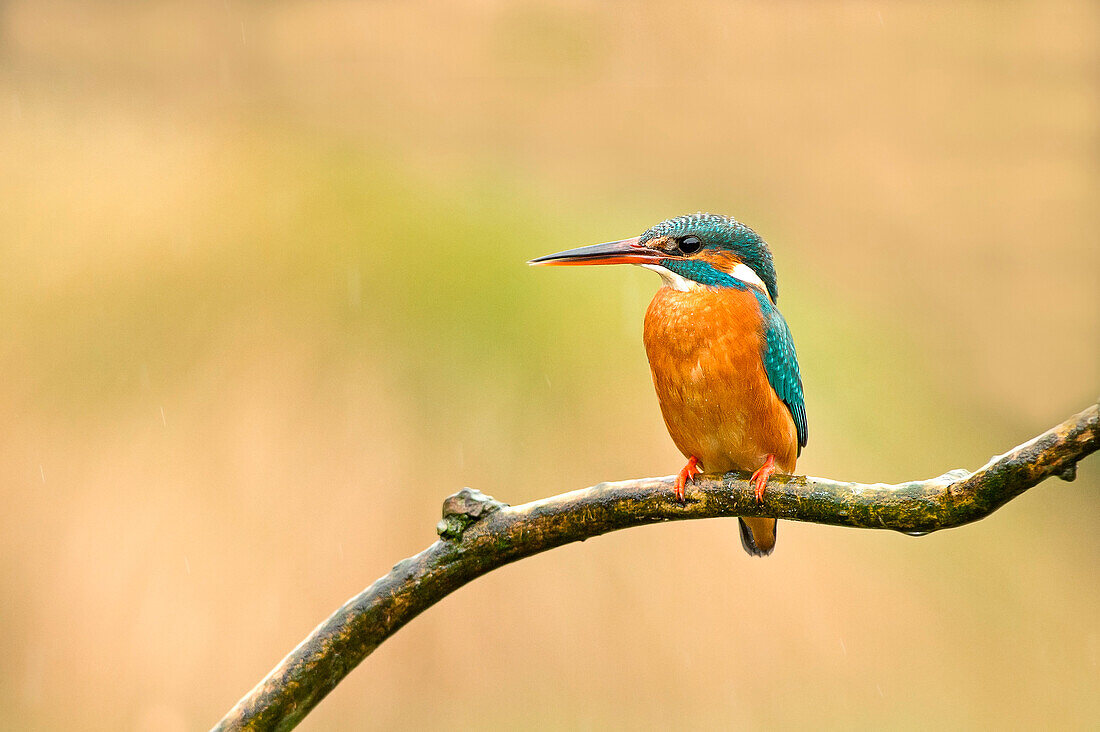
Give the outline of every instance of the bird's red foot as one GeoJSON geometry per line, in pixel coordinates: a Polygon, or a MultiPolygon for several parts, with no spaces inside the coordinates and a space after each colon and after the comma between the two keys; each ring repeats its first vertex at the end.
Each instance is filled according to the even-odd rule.
{"type": "Polygon", "coordinates": [[[758,503],[762,503],[767,481],[771,475],[775,472],[775,455],[769,454],[766,459],[765,463],[757,470],[753,474],[750,479],[750,483],[753,484],[755,497],[758,503]]]}
{"type": "Polygon", "coordinates": [[[698,461],[693,455],[688,461],[684,468],[678,474],[674,487],[675,498],[681,503],[685,503],[685,488],[687,482],[693,482],[694,476],[704,473],[702,469],[698,464],[698,461]]]}

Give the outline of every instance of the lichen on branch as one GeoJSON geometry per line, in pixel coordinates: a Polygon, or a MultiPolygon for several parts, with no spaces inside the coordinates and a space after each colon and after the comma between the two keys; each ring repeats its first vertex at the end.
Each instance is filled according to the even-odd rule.
{"type": "Polygon", "coordinates": [[[989,462],[974,472],[954,470],[932,479],[895,484],[862,484],[802,476],[775,475],[769,480],[763,503],[757,503],[746,473],[699,477],[688,489],[683,505],[673,498],[673,476],[607,483],[511,507],[475,490],[465,489],[446,499],[437,529],[441,539],[417,555],[398,562],[391,571],[340,608],[295,648],[215,726],[214,730],[289,730],[298,724],[321,699],[382,642],[425,609],[468,582],[504,564],[566,544],[621,529],[666,521],[739,516],[764,516],[849,527],[888,529],[918,535],[977,521],[1048,477],[1075,478],[1077,462],[1100,448],[1100,409],[1094,405],[1055,427],[989,462]]]}

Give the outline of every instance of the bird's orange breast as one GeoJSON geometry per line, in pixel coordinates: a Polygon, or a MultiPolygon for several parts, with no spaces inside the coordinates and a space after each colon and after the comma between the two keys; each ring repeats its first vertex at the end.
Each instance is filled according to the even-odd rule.
{"type": "Polygon", "coordinates": [[[797,432],[790,412],[771,387],[762,360],[764,337],[759,304],[751,291],[732,288],[694,287],[685,292],[665,286],[659,290],[647,310],[644,326],[644,341],[661,410],[673,442],[686,457],[696,457],[708,473],[758,469],[772,453],[781,472],[793,473],[797,454],[797,432]]]}

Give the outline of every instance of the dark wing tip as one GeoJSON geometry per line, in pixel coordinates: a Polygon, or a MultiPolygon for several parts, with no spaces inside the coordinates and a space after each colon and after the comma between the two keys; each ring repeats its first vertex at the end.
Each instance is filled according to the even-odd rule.
{"type": "Polygon", "coordinates": [[[800,450],[807,445],[808,439],[808,426],[804,402],[800,402],[797,408],[797,412],[795,420],[797,429],[799,446],[800,450]]]}

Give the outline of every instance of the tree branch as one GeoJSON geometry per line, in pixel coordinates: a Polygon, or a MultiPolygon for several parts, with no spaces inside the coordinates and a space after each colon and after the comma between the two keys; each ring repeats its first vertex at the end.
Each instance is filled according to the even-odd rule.
{"type": "Polygon", "coordinates": [[[566,544],[625,528],[666,521],[739,516],[763,516],[851,527],[889,529],[917,535],[976,521],[1052,475],[1073,481],[1078,461],[1100,448],[1100,417],[1095,404],[1060,425],[990,461],[974,473],[958,469],[933,479],[892,485],[848,483],[813,477],[776,475],[769,482],[763,503],[757,504],[746,472],[700,478],[688,490],[684,506],[673,498],[671,477],[610,482],[513,507],[466,488],[443,502],[444,519],[437,526],[441,539],[415,556],[396,563],[391,572],[346,603],[289,654],[217,724],[215,730],[290,730],[375,648],[414,617],[461,586],[502,565],[566,544]]]}

